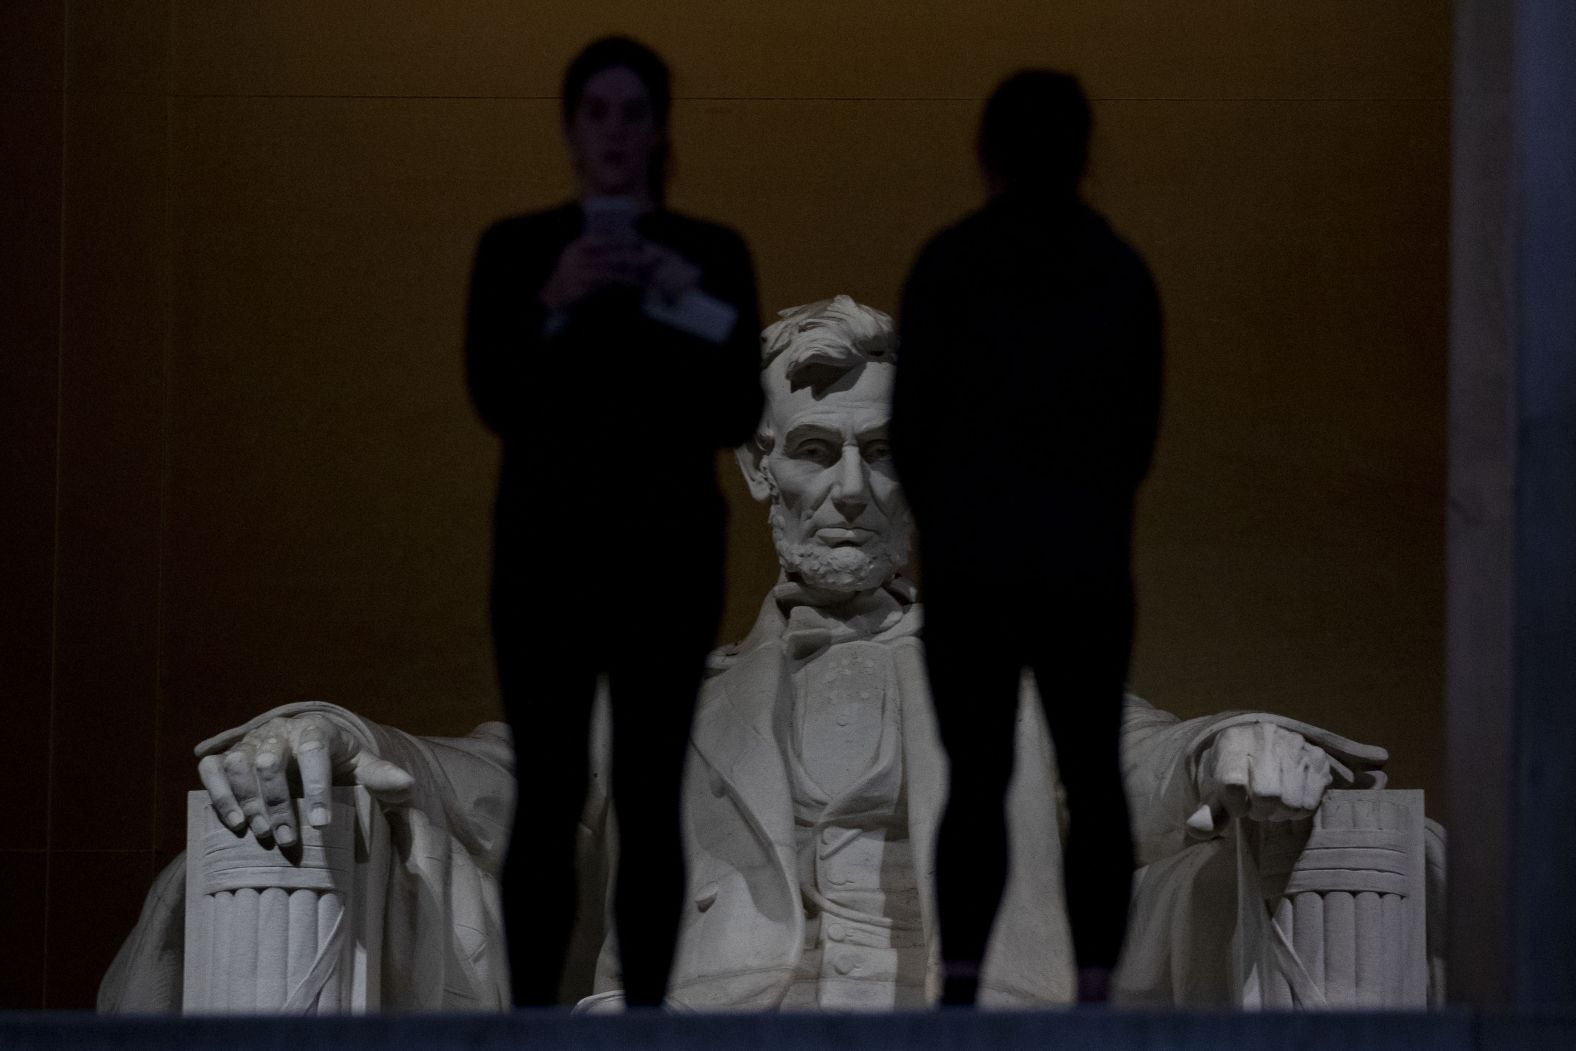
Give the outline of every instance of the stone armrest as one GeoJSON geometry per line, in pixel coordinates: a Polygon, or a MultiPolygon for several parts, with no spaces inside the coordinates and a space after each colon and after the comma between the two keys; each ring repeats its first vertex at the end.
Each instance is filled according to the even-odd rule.
{"type": "Polygon", "coordinates": [[[1310,822],[1238,825],[1241,1006],[1273,1009],[1352,1008],[1398,1009],[1427,1007],[1429,994],[1423,794],[1420,790],[1329,790],[1310,822]]]}
{"type": "Polygon", "coordinates": [[[387,822],[363,788],[334,788],[331,822],[323,828],[300,824],[301,844],[289,851],[262,844],[250,833],[238,837],[219,822],[204,791],[189,793],[183,1013],[267,1014],[361,1013],[378,1010],[384,902],[389,862],[387,822]]]}

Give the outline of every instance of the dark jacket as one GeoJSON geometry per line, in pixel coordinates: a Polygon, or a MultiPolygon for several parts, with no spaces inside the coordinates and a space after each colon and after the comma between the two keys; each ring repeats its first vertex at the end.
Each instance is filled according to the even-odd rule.
{"type": "Polygon", "coordinates": [[[892,435],[893,455],[930,560],[956,549],[1012,543],[1051,555],[1088,556],[1092,546],[1124,559],[1128,548],[1133,497],[1151,462],[1158,424],[1162,363],[1162,325],[1157,294],[1146,264],[1097,214],[1077,199],[1041,200],[1007,194],[937,235],[919,253],[903,292],[892,435]]]}
{"type": "Polygon", "coordinates": [[[470,392],[482,420],[504,440],[498,509],[501,529],[533,500],[553,508],[556,516],[583,522],[642,493],[661,493],[664,504],[686,518],[699,511],[719,517],[722,502],[716,487],[714,451],[749,439],[764,406],[759,374],[759,313],[752,263],[743,239],[727,228],[658,209],[641,217],[636,226],[643,237],[672,249],[701,269],[700,289],[733,305],[740,315],[724,345],[716,345],[648,319],[639,311],[640,294],[632,289],[604,289],[575,305],[553,330],[539,296],[566,245],[583,231],[583,212],[576,202],[547,211],[501,220],[485,231],[476,250],[467,317],[466,360],[470,392]]]}

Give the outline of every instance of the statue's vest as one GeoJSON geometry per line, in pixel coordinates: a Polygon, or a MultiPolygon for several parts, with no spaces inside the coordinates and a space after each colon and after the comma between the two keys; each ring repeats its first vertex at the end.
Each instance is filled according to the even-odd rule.
{"type": "MultiPolygon", "coordinates": [[[[940,987],[933,918],[933,846],[945,796],[945,761],[930,705],[915,611],[900,627],[866,642],[830,644],[824,660],[879,650],[892,731],[882,728],[882,748],[854,786],[818,808],[801,759],[796,791],[792,743],[796,672],[802,667],[777,633],[751,632],[755,643],[706,685],[696,716],[685,795],[689,887],[671,990],[676,1002],[699,1008],[771,1008],[805,1001],[812,981],[823,1006],[860,1004],[874,999],[928,1002],[940,987]],[[916,891],[878,904],[864,870],[876,846],[885,866],[907,863],[916,891]]],[[[1018,757],[1008,803],[1013,869],[984,971],[984,1000],[1028,1006],[1067,1002],[1072,986],[1070,939],[1064,914],[1052,749],[1038,704],[1020,706],[1018,757]]],[[[769,601],[762,618],[782,619],[769,601]]]]}

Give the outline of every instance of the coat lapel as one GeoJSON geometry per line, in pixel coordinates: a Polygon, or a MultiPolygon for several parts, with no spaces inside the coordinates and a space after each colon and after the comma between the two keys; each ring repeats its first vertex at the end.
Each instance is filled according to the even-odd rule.
{"type": "Polygon", "coordinates": [[[892,645],[892,667],[902,706],[904,761],[910,840],[920,894],[922,924],[927,944],[934,946],[934,879],[935,835],[946,799],[947,787],[946,762],[936,726],[920,638],[916,635],[896,640],[892,645]]]}
{"type": "Polygon", "coordinates": [[[699,707],[692,731],[692,743],[708,765],[707,775],[718,778],[724,790],[736,799],[755,832],[780,854],[785,846],[789,852],[784,864],[785,877],[792,876],[792,808],[785,764],[774,737],[773,722],[775,707],[786,686],[781,643],[767,643],[742,656],[734,666],[707,682],[705,703],[699,707]]]}

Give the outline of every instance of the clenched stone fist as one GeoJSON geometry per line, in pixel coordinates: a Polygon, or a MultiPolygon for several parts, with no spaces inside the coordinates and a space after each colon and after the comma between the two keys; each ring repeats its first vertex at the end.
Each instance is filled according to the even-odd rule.
{"type": "Polygon", "coordinates": [[[1257,821],[1293,821],[1310,817],[1320,804],[1325,790],[1339,777],[1349,784],[1354,778],[1349,769],[1295,731],[1266,721],[1226,727],[1200,756],[1196,778],[1201,804],[1186,824],[1194,831],[1205,835],[1219,830],[1232,817],[1243,817],[1257,821]]]}

